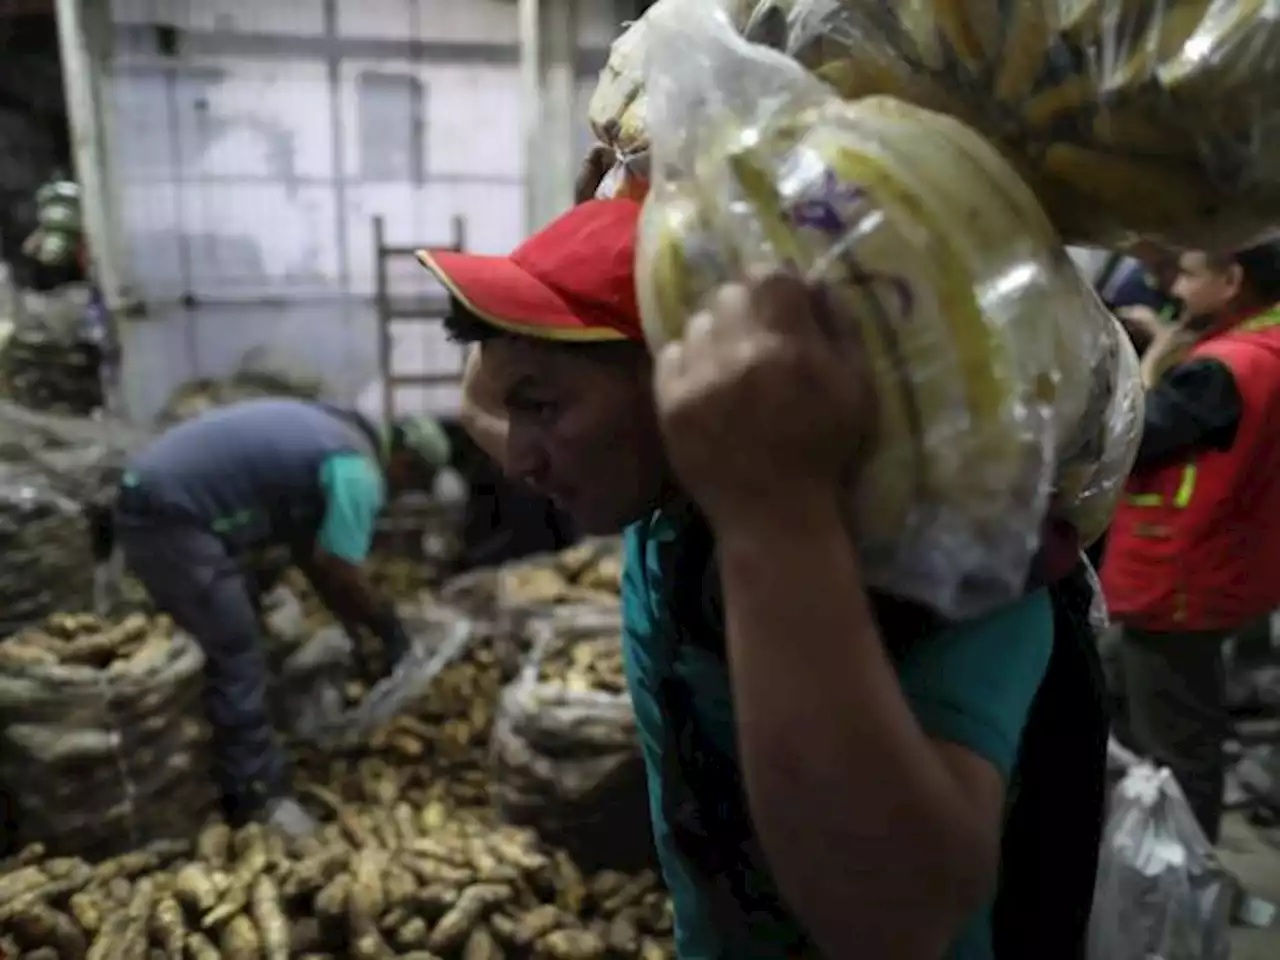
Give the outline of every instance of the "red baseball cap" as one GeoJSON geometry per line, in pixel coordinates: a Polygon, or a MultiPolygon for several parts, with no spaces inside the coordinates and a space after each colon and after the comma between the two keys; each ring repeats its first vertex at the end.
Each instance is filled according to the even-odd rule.
{"type": "Polygon", "coordinates": [[[641,205],[632,199],[600,199],[581,203],[524,242],[508,257],[472,255],[446,251],[419,250],[416,257],[475,316],[507,332],[541,339],[582,342],[618,340],[644,341],[634,281],[635,243],[641,205]]]}

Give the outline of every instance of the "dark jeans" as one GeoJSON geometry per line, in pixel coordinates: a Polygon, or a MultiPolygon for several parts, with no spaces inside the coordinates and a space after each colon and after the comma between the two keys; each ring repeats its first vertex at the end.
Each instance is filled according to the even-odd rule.
{"type": "Polygon", "coordinates": [[[169,614],[180,628],[193,636],[205,654],[204,706],[213,733],[214,773],[230,813],[238,818],[252,816],[260,804],[284,787],[284,758],[275,738],[267,703],[269,667],[259,627],[255,600],[257,591],[217,537],[201,529],[164,519],[116,514],[116,541],[128,566],[160,609],[169,614]]]}
{"type": "Polygon", "coordinates": [[[1210,841],[1217,841],[1221,817],[1225,772],[1224,742],[1231,730],[1225,699],[1225,669],[1222,646],[1230,632],[1152,633],[1125,626],[1121,642],[1121,657],[1130,729],[1138,750],[1171,769],[1210,841]]]}

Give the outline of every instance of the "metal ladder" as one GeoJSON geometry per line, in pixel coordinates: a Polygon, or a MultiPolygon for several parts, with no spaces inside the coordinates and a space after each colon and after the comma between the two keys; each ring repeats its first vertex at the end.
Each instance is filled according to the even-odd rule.
{"type": "Polygon", "coordinates": [[[397,414],[395,398],[399,387],[424,387],[461,384],[462,368],[453,373],[397,374],[392,368],[393,337],[392,324],[400,320],[439,324],[448,315],[449,298],[446,292],[403,299],[394,297],[390,289],[390,263],[394,260],[415,259],[415,252],[423,247],[461,252],[466,248],[466,222],[460,215],[451,219],[451,240],[447,246],[424,244],[402,246],[387,244],[384,219],[380,216],[373,219],[375,267],[375,306],[377,314],[379,371],[382,385],[381,411],[384,422],[390,422],[397,414]]]}

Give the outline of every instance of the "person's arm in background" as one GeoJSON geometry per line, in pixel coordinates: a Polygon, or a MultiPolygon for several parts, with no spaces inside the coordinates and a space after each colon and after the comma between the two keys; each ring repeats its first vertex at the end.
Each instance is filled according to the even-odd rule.
{"type": "Polygon", "coordinates": [[[409,648],[410,640],[392,604],[381,598],[368,581],[363,568],[371,547],[377,517],[385,501],[385,482],[379,467],[370,458],[356,454],[340,454],[328,458],[321,468],[321,484],[327,504],[312,554],[300,560],[300,565],[321,599],[347,629],[366,627],[386,645],[389,663],[394,664],[409,648]]]}
{"type": "Polygon", "coordinates": [[[1158,314],[1149,307],[1141,305],[1129,305],[1115,310],[1115,315],[1128,335],[1140,359],[1146,354],[1158,335],[1162,322],[1158,314]]]}
{"type": "Polygon", "coordinates": [[[1157,467],[1185,458],[1193,450],[1206,448],[1225,450],[1233,443],[1242,411],[1242,400],[1230,369],[1221,361],[1211,358],[1199,358],[1175,366],[1146,391],[1142,437],[1134,467],[1135,472],[1157,467]]]}

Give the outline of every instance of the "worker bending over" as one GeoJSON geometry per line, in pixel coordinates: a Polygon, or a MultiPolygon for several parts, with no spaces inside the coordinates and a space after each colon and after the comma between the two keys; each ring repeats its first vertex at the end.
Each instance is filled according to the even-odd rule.
{"type": "Polygon", "coordinates": [[[314,824],[288,793],[283,754],[275,739],[267,704],[268,660],[259,625],[255,558],[274,549],[285,549],[349,633],[366,628],[385,644],[388,664],[397,663],[411,643],[392,605],[375,594],[361,571],[370,549],[376,519],[388,498],[407,489],[426,489],[449,456],[449,444],[438,424],[429,418],[404,418],[382,431],[357,414],[316,403],[287,399],[248,401],[214,410],[165,432],[134,458],[123,476],[115,513],[115,538],[126,563],[157,604],[198,641],[206,656],[205,709],[213,729],[216,776],[232,821],[263,820],[293,834],[307,834],[314,824]]]}

